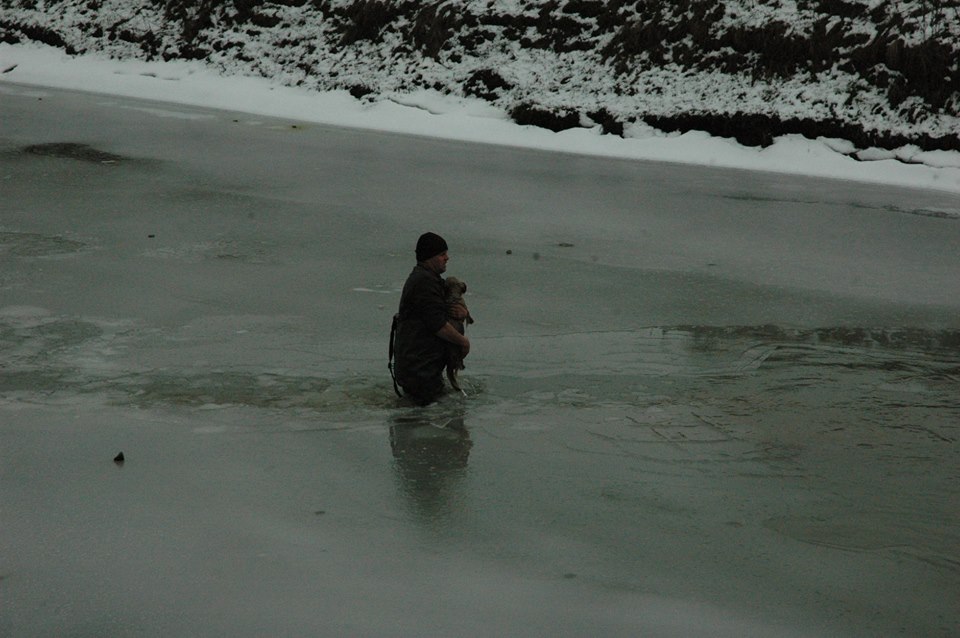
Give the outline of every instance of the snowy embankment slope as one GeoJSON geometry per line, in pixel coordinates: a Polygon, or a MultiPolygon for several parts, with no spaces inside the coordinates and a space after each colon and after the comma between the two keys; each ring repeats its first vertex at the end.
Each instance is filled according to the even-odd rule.
{"type": "Polygon", "coordinates": [[[798,174],[960,192],[960,152],[903,150],[928,163],[908,163],[892,158],[893,153],[877,151],[877,160],[862,162],[844,153],[851,148],[850,142],[834,139],[809,140],[798,135],[779,136],[768,148],[746,147],[731,139],[719,138],[700,132],[665,134],[648,127],[627,138],[601,134],[596,128],[554,132],[534,126],[521,126],[509,120],[505,113],[477,99],[449,97],[432,91],[387,96],[381,100],[368,102],[355,99],[346,91],[320,92],[278,85],[261,78],[222,75],[197,62],[153,62],[113,60],[94,54],[72,57],[49,47],[34,45],[0,45],[0,66],[11,71],[0,75],[0,92],[26,85],[57,87],[288,118],[309,122],[438,137],[471,142],[502,144],[562,152],[798,174]]]}
{"type": "Polygon", "coordinates": [[[940,88],[913,75],[916,57],[960,29],[950,21],[938,38],[920,38],[901,21],[896,39],[877,28],[893,19],[868,2],[851,0],[842,15],[805,13],[791,3],[773,2],[758,8],[737,2],[691,3],[683,23],[670,32],[658,28],[665,19],[679,19],[682,2],[650,19],[638,3],[528,0],[479,2],[429,4],[359,0],[224,3],[216,8],[187,0],[125,2],[64,0],[19,7],[23,3],[3,2],[0,33],[0,82],[76,89],[285,117],[299,120],[568,152],[806,174],[960,192],[959,98],[952,79],[940,88]],[[820,48],[830,45],[836,60],[825,59],[820,48]],[[878,55],[885,64],[862,69],[878,55]],[[781,52],[806,55],[802,63],[781,52]]]}

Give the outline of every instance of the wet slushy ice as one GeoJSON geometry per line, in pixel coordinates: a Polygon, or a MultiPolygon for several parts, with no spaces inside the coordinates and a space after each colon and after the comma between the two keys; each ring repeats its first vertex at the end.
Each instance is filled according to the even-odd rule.
{"type": "MultiPolygon", "coordinates": [[[[136,429],[145,420],[180,424],[193,438],[181,442],[201,456],[197,468],[178,469],[220,482],[205,455],[221,455],[222,440],[298,438],[293,458],[253,452],[243,475],[282,464],[284,481],[300,482],[304,472],[329,477],[332,457],[352,458],[335,481],[357,482],[361,494],[386,479],[373,506],[358,494],[306,506],[318,517],[373,517],[382,551],[468,556],[489,568],[533,579],[521,591],[555,581],[611,594],[578,610],[582,618],[620,596],[644,611],[607,627],[616,635],[633,627],[654,627],[653,635],[872,635],[899,623],[936,635],[950,635],[954,587],[960,578],[956,449],[960,411],[960,331],[678,326],[614,333],[526,338],[527,347],[596,361],[593,369],[556,374],[519,363],[512,373],[463,375],[467,398],[454,396],[423,410],[395,398],[385,375],[310,373],[220,366],[135,367],[125,353],[147,351],[158,335],[123,325],[35,315],[23,310],[0,317],[2,409],[16,419],[26,419],[39,405],[61,411],[60,424],[74,411],[119,412],[136,429]],[[304,464],[295,460],[302,444],[311,449],[322,439],[324,448],[304,464]],[[667,599],[641,602],[632,597],[652,594],[667,599]],[[677,600],[696,606],[677,611],[677,600]]],[[[133,468],[156,452],[126,444],[133,468]]],[[[444,578],[455,593],[474,580],[469,573],[444,578]]],[[[283,533],[305,534],[302,521],[283,533]]],[[[524,360],[521,346],[512,345],[518,363],[524,360]]],[[[103,447],[104,464],[114,448],[103,447]]]]}
{"type": "MultiPolygon", "coordinates": [[[[676,594],[754,609],[779,608],[772,616],[815,635],[896,634],[910,624],[932,635],[949,635],[955,627],[957,582],[960,577],[957,441],[960,431],[958,331],[679,326],[644,329],[627,340],[623,334],[559,337],[578,345],[556,348],[570,355],[611,352],[606,364],[627,372],[554,375],[480,380],[480,394],[468,403],[466,422],[475,455],[492,446],[497,450],[476,463],[497,465],[484,478],[509,492],[509,528],[525,530],[507,540],[467,531],[471,548],[487,545],[490,555],[555,566],[567,578],[599,579],[608,586],[676,594]]],[[[445,523],[471,518],[456,496],[437,517],[445,523]]],[[[480,480],[472,487],[478,497],[491,488],[480,480]]],[[[780,636],[788,631],[782,627],[757,632],[780,636]]]]}
{"type": "Polygon", "coordinates": [[[956,636],[960,630],[960,266],[960,206],[953,195],[701,168],[602,160],[335,129],[158,105],[142,110],[103,96],[4,89],[0,138],[0,635],[144,636],[382,635],[719,636],[956,636]],[[386,364],[388,329],[419,232],[443,233],[452,247],[449,273],[468,282],[473,348],[461,377],[465,392],[421,410],[395,397],[386,364]]]}

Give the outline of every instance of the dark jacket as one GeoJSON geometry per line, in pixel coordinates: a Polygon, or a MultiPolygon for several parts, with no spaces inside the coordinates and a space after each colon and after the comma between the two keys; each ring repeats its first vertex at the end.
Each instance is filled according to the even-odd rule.
{"type": "Polygon", "coordinates": [[[443,280],[439,275],[418,264],[409,275],[402,291],[398,313],[399,317],[395,339],[395,374],[400,385],[406,389],[412,389],[425,383],[433,385],[442,383],[442,372],[446,363],[446,342],[435,334],[448,322],[443,280]]]}

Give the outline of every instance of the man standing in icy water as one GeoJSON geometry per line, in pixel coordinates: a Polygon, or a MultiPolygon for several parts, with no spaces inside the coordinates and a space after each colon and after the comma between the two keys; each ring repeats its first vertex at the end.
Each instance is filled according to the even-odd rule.
{"type": "Polygon", "coordinates": [[[394,346],[395,360],[395,380],[407,395],[423,406],[434,401],[445,391],[442,375],[447,361],[447,342],[460,347],[466,357],[470,348],[470,341],[447,320],[450,315],[460,319],[467,315],[466,309],[458,306],[449,309],[445,302],[444,282],[441,276],[449,259],[447,242],[437,234],[428,231],[419,237],[416,247],[417,264],[407,279],[403,288],[398,311],[394,346]]]}

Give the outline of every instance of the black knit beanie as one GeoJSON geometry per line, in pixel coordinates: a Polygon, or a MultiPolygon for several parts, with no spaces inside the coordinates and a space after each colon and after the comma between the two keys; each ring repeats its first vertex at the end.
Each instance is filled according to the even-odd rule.
{"type": "Polygon", "coordinates": [[[416,247],[416,258],[418,262],[425,261],[449,249],[447,244],[443,238],[436,234],[431,232],[426,232],[419,237],[416,247]]]}

